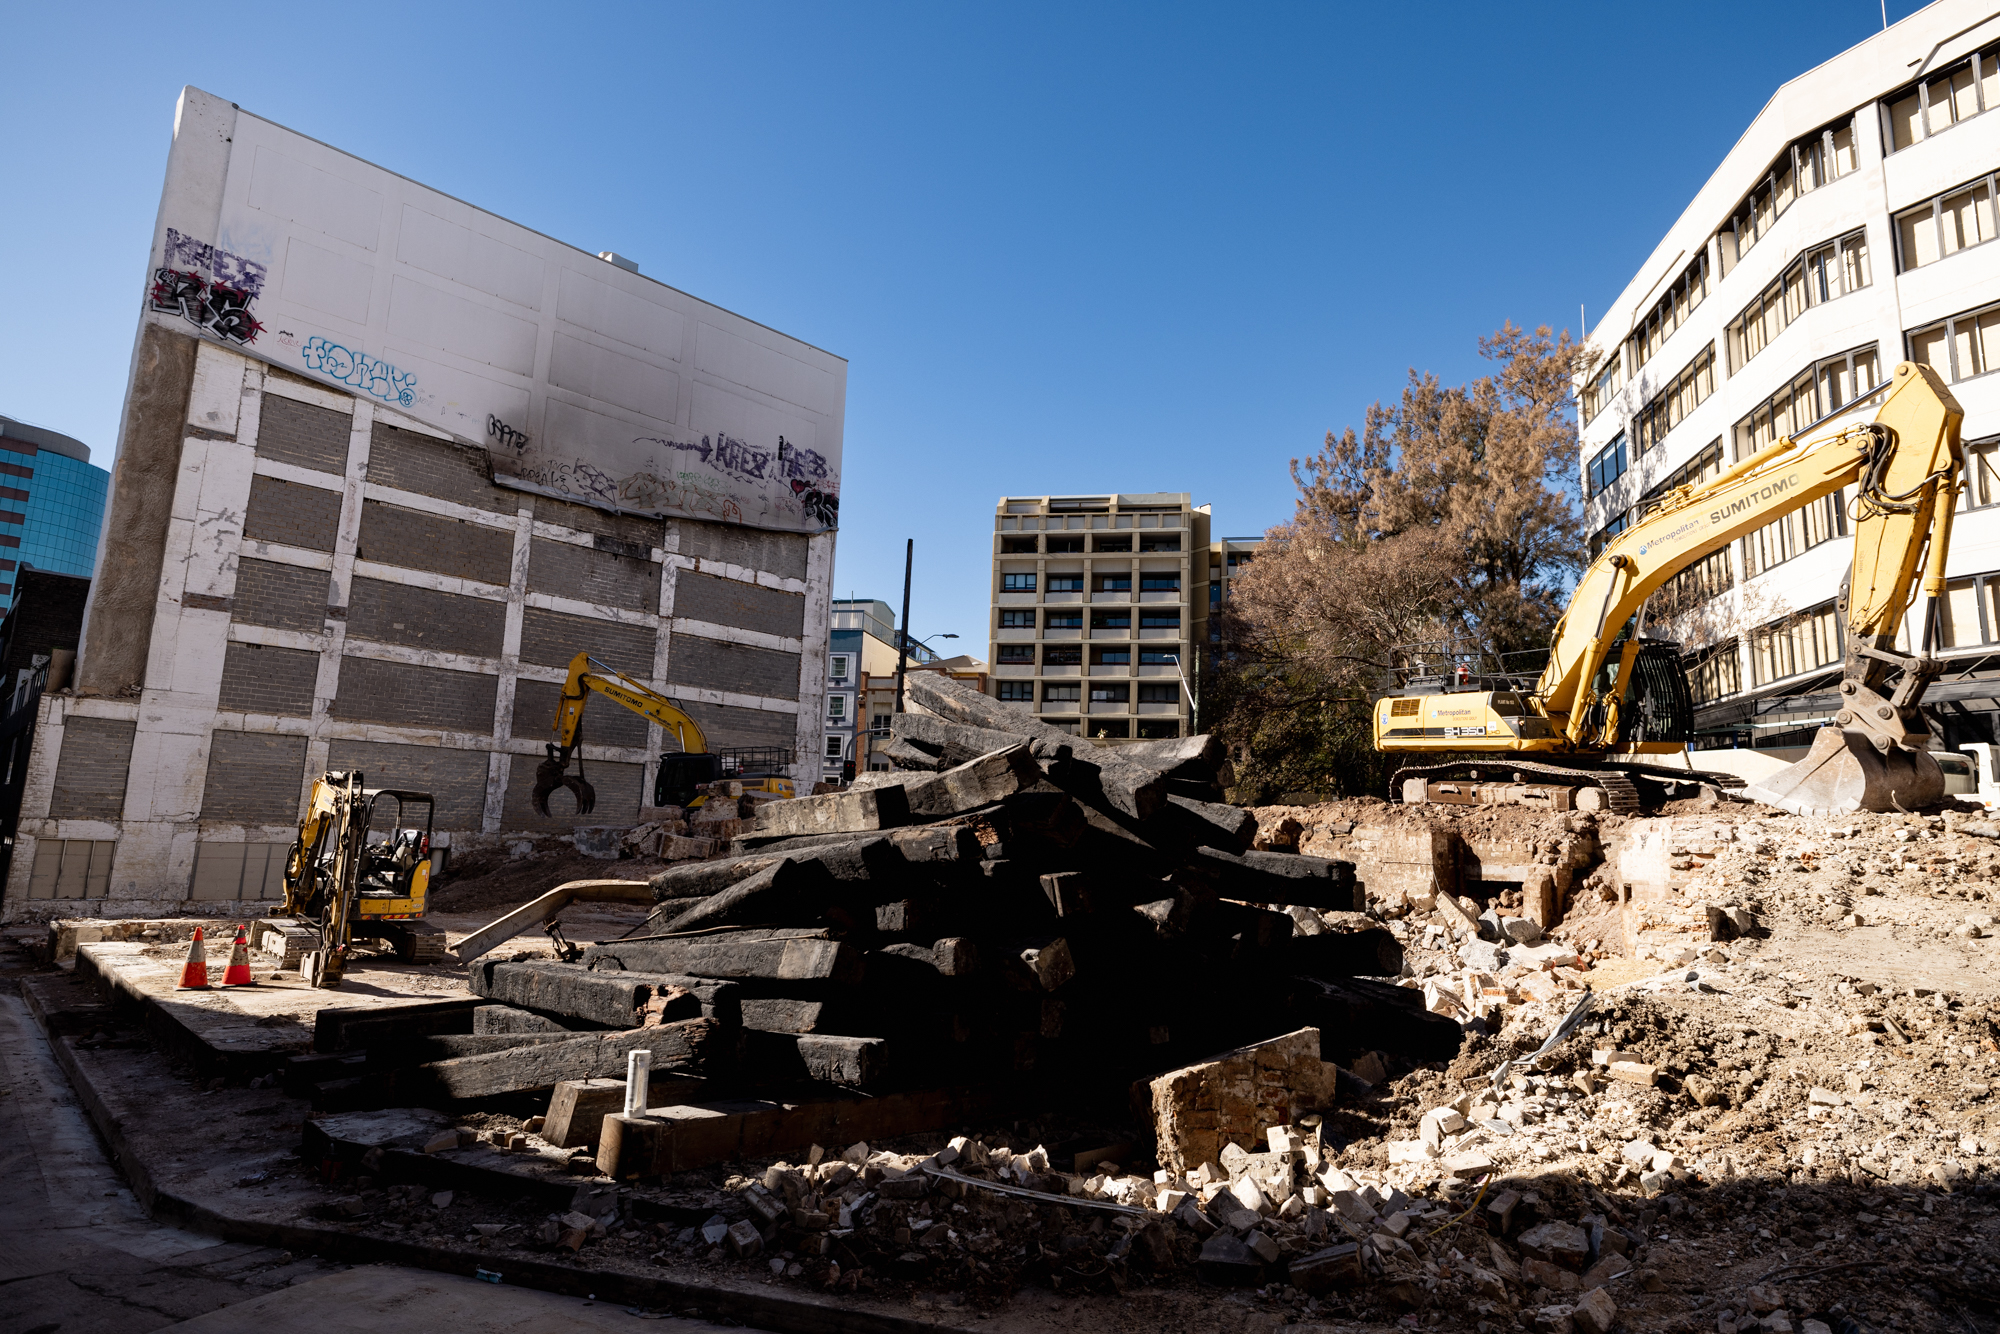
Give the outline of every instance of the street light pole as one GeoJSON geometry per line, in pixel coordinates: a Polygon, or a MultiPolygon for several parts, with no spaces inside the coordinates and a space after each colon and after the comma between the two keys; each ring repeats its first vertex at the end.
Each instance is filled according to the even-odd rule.
{"type": "Polygon", "coordinates": [[[914,541],[911,537],[906,544],[906,565],[902,604],[901,622],[898,628],[898,661],[896,681],[895,713],[904,713],[905,703],[904,692],[909,640],[909,620],[914,541]]]}

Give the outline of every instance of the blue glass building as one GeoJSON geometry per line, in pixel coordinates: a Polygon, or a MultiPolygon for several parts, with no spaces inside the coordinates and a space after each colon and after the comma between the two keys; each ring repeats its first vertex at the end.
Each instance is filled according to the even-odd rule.
{"type": "Polygon", "coordinates": [[[110,476],[107,470],[91,465],[88,446],[65,435],[0,416],[0,615],[12,605],[18,569],[23,567],[86,578],[93,576],[110,476]]]}

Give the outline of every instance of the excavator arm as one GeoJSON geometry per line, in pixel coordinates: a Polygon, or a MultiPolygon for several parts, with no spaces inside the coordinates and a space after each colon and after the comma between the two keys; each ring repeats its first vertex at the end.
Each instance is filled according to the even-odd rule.
{"type": "Polygon", "coordinates": [[[580,652],[571,661],[553,727],[556,740],[546,747],[547,758],[539,765],[531,802],[538,813],[549,816],[548,797],[560,788],[568,788],[576,796],[579,816],[594,810],[595,791],[580,772],[569,775],[567,765],[579,746],[583,713],[590,693],[596,692],[657,723],[677,740],[683,753],[702,754],[709,749],[702,729],[674,700],[580,652]]]}
{"type": "Polygon", "coordinates": [[[1674,491],[1659,509],[1615,538],[1584,574],[1553,637],[1551,655],[1535,693],[1540,709],[1574,749],[1601,747],[1617,733],[1616,711],[1637,645],[1629,641],[1601,711],[1595,689],[1620,630],[1664,583],[1733,540],[1854,483],[1857,487],[1852,571],[1844,599],[1848,640],[1841,687],[1846,706],[1804,760],[1749,793],[1800,812],[1911,807],[1936,799],[1943,789],[1917,704],[1932,675],[1953,506],[1962,484],[1961,408],[1932,368],[1907,362],[1897,366],[1874,421],[1848,426],[1815,443],[1781,439],[1707,483],[1674,491]],[[1926,602],[1921,643],[1914,655],[1896,651],[1895,638],[1916,590],[1920,566],[1926,602]]]}

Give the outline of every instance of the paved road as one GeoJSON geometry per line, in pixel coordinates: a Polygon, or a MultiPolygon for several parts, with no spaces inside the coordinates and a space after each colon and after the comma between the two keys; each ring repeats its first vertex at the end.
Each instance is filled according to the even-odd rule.
{"type": "Polygon", "coordinates": [[[708,1331],[719,1327],[676,1319],[638,1321],[618,1307],[424,1271],[375,1266],[352,1268],[263,1246],[228,1242],[152,1222],[114,1167],[20,996],[13,979],[37,967],[11,940],[0,939],[0,1334],[143,1334],[170,1327],[194,1334],[264,1334],[271,1329],[310,1328],[328,1334],[433,1334],[441,1328],[460,1334],[591,1334],[614,1325],[636,1331],[708,1331]]]}

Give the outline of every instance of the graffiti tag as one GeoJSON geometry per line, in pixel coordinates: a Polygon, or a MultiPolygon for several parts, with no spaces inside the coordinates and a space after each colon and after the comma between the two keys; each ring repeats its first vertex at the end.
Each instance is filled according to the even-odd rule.
{"type": "Polygon", "coordinates": [[[838,516],[838,495],[830,491],[823,491],[799,480],[792,480],[790,485],[805,514],[826,528],[836,527],[838,516]]]}
{"type": "Polygon", "coordinates": [[[318,336],[310,337],[301,351],[303,361],[310,368],[380,399],[408,407],[415,401],[416,377],[376,358],[357,352],[318,336]]]}
{"type": "Polygon", "coordinates": [[[524,450],[530,445],[530,437],[525,433],[520,431],[489,413],[487,417],[487,433],[490,438],[496,439],[504,446],[510,447],[518,451],[524,450]]]}
{"type": "Polygon", "coordinates": [[[151,309],[160,312],[177,314],[198,327],[209,330],[224,340],[242,345],[253,342],[263,327],[249,312],[253,293],[204,280],[196,270],[156,269],[150,298],[151,309]]]}
{"type": "Polygon", "coordinates": [[[788,443],[781,434],[778,441],[779,475],[788,478],[810,478],[823,479],[829,475],[826,458],[813,449],[803,449],[788,443]]]}
{"type": "Polygon", "coordinates": [[[192,270],[206,275],[214,283],[254,298],[261,294],[268,271],[264,265],[179,233],[176,229],[168,228],[164,257],[165,267],[192,270]]]}
{"type": "Polygon", "coordinates": [[[773,460],[771,452],[757,449],[746,442],[718,432],[714,438],[704,436],[697,442],[686,442],[660,437],[639,437],[633,443],[657,445],[667,449],[695,454],[702,462],[721,471],[750,480],[765,480],[774,475],[769,470],[773,460]]]}

